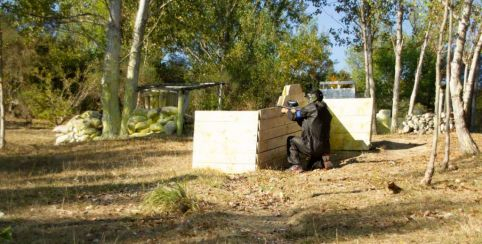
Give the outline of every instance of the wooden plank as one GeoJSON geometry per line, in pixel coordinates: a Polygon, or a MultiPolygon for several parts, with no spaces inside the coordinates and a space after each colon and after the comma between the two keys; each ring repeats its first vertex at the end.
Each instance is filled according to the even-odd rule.
{"type": "Polygon", "coordinates": [[[291,123],[289,124],[288,124],[276,127],[275,128],[262,131],[260,131],[258,139],[258,141],[264,141],[273,138],[293,133],[297,132],[301,130],[301,127],[296,123],[291,123]]]}
{"type": "Polygon", "coordinates": [[[283,155],[283,156],[271,158],[264,161],[258,161],[257,164],[257,169],[273,169],[278,170],[287,168],[289,165],[286,155],[283,155]]]}
{"type": "Polygon", "coordinates": [[[257,162],[261,162],[274,158],[284,156],[286,156],[287,150],[286,145],[285,145],[271,150],[260,153],[257,154],[257,162]]]}
{"type": "Polygon", "coordinates": [[[257,111],[259,111],[259,116],[260,120],[264,120],[268,119],[275,118],[279,117],[283,115],[281,112],[281,108],[279,107],[269,107],[271,108],[267,108],[263,109],[257,111]]]}
{"type": "Polygon", "coordinates": [[[258,133],[258,111],[196,111],[195,116],[193,151],[193,168],[208,167],[231,173],[236,173],[256,170],[256,148],[258,133]]]}
{"type": "Polygon", "coordinates": [[[297,123],[296,122],[289,120],[287,116],[283,114],[284,115],[280,115],[280,117],[274,117],[270,119],[260,120],[259,125],[259,131],[264,131],[268,129],[272,129],[272,128],[288,124],[295,123],[297,123]]]}
{"type": "Polygon", "coordinates": [[[207,122],[231,122],[242,123],[246,122],[250,123],[254,120],[258,120],[258,111],[195,111],[195,121],[198,122],[206,121],[207,122]]]}
{"type": "Polygon", "coordinates": [[[285,135],[278,137],[277,137],[263,141],[259,141],[257,147],[257,153],[261,153],[278,147],[285,146],[286,146],[287,142],[287,138],[290,136],[300,136],[301,134],[301,130],[296,132],[285,135]]]}
{"type": "Polygon", "coordinates": [[[198,164],[192,167],[195,168],[206,168],[218,170],[227,173],[241,173],[252,172],[256,170],[256,165],[254,164],[198,164]]]}

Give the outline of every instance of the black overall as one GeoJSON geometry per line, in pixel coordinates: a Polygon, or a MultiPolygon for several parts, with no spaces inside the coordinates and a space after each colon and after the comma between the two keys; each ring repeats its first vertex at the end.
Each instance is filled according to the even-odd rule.
{"type": "Polygon", "coordinates": [[[326,103],[322,101],[315,101],[301,108],[301,116],[296,117],[296,113],[292,113],[290,109],[287,114],[289,119],[297,122],[302,128],[301,137],[293,136],[288,137],[287,148],[288,162],[293,165],[299,165],[305,170],[311,168],[314,162],[322,160],[322,156],[330,153],[330,144],[329,140],[330,132],[330,127],[332,116],[328,110],[326,103]]]}

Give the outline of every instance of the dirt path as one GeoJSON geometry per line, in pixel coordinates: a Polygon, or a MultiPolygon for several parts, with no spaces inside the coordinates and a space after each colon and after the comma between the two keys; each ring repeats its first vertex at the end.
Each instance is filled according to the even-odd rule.
{"type": "MultiPolygon", "coordinates": [[[[418,185],[427,160],[431,142],[431,136],[406,135],[378,136],[373,139],[376,150],[369,152],[340,152],[332,155],[340,167],[330,171],[316,171],[296,175],[287,172],[264,170],[249,174],[228,175],[208,170],[194,170],[190,169],[192,144],[191,138],[157,138],[101,142],[53,147],[53,134],[49,130],[16,128],[7,131],[8,150],[0,153],[0,211],[5,214],[0,220],[0,227],[12,226],[16,243],[73,243],[120,242],[124,243],[199,242],[338,242],[482,242],[482,158],[457,159],[458,170],[449,172],[436,172],[433,188],[425,188],[418,185]],[[163,216],[148,214],[141,207],[143,196],[160,184],[167,184],[180,181],[200,203],[201,210],[184,215],[163,216]],[[401,194],[392,194],[385,186],[392,181],[402,188],[401,194]]],[[[482,134],[474,134],[478,144],[482,146],[482,134]]]]}

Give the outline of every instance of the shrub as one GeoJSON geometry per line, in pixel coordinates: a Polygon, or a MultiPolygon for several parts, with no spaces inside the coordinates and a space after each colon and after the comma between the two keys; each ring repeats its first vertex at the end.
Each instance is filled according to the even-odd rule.
{"type": "Polygon", "coordinates": [[[178,183],[173,183],[169,185],[164,185],[160,186],[155,189],[144,198],[143,207],[148,211],[164,214],[183,214],[189,211],[194,211],[198,209],[198,205],[196,199],[188,195],[184,187],[178,183]]]}

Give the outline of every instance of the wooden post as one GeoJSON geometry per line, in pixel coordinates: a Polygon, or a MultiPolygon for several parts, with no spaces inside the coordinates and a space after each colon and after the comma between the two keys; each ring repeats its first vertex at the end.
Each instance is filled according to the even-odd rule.
{"type": "Polygon", "coordinates": [[[222,92],[223,84],[221,84],[223,83],[219,84],[218,93],[218,110],[222,110],[222,92]]]}
{"type": "Polygon", "coordinates": [[[147,109],[149,108],[149,97],[147,93],[144,93],[144,108],[147,109]]]}
{"type": "Polygon", "coordinates": [[[178,91],[178,106],[177,131],[177,135],[180,136],[181,136],[183,131],[184,117],[184,110],[183,112],[184,104],[184,92],[185,91],[182,90],[178,91]]]}

